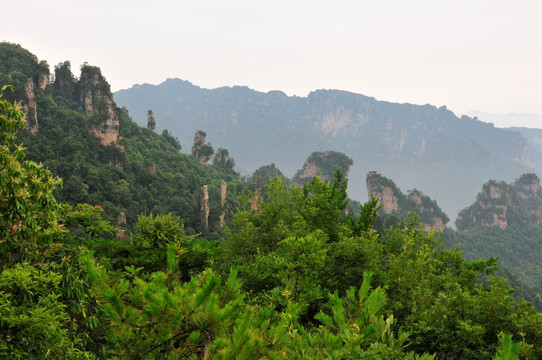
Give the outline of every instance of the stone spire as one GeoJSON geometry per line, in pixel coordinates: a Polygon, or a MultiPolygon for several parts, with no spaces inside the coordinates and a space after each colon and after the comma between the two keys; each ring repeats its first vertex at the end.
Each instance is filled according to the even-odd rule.
{"type": "Polygon", "coordinates": [[[208,187],[207,185],[203,185],[203,195],[201,207],[203,217],[205,226],[205,229],[208,230],[209,226],[209,216],[210,212],[209,199],[208,187]]]}
{"type": "Polygon", "coordinates": [[[156,132],[156,124],[155,119],[153,115],[153,111],[152,110],[148,110],[147,117],[147,128],[153,132],[156,132]]]}
{"type": "Polygon", "coordinates": [[[227,183],[223,180],[222,179],[220,188],[221,190],[221,201],[222,211],[219,217],[220,224],[220,228],[223,228],[225,219],[226,211],[225,204],[226,206],[227,190],[227,183]]]}

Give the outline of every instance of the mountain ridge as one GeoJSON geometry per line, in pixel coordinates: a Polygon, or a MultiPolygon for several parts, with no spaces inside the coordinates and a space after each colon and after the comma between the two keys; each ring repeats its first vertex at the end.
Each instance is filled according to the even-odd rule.
{"type": "Polygon", "coordinates": [[[126,106],[136,123],[145,124],[147,110],[153,110],[158,128],[168,128],[187,150],[194,130],[203,129],[220,147],[227,148],[235,159],[239,171],[247,175],[263,164],[275,163],[287,177],[292,177],[309,154],[323,149],[342,152],[353,159],[350,180],[350,194],[355,199],[366,200],[365,175],[370,171],[377,171],[387,177],[394,179],[401,188],[417,188],[432,198],[438,199],[445,212],[453,217],[473,199],[481,184],[492,178],[511,181],[524,173],[539,171],[542,167],[542,155],[518,132],[498,128],[466,116],[458,117],[444,106],[401,104],[378,100],[372,97],[340,90],[314,90],[305,97],[289,96],[280,91],[259,92],[244,86],[224,87],[205,89],[184,80],[171,78],[158,85],[146,84],[115,92],[115,99],[120,106],[126,106]]]}

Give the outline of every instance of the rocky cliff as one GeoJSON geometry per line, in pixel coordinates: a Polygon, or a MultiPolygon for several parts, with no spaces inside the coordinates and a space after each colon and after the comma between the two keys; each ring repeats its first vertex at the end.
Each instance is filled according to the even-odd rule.
{"type": "Polygon", "coordinates": [[[26,124],[25,128],[27,133],[34,135],[38,132],[39,111],[36,98],[38,92],[42,93],[46,91],[50,82],[50,76],[49,67],[46,61],[38,61],[37,57],[19,45],[4,42],[0,42],[0,86],[9,85],[13,86],[13,91],[9,90],[4,93],[5,99],[12,102],[16,101],[20,103],[26,119],[26,124]]]}
{"type": "Polygon", "coordinates": [[[192,150],[192,155],[202,164],[206,165],[213,156],[214,152],[212,146],[208,143],[206,143],[206,134],[204,131],[198,130],[194,135],[192,150]]]}
{"type": "Polygon", "coordinates": [[[367,189],[369,197],[373,196],[378,199],[381,206],[381,214],[385,216],[389,215],[401,217],[407,216],[408,212],[416,212],[420,217],[424,225],[424,229],[428,231],[433,230],[440,231],[444,230],[449,220],[447,216],[439,207],[436,202],[416,189],[409,191],[407,195],[403,194],[393,181],[381,175],[374,170],[367,175],[366,179],[367,189]]]}
{"type": "Polygon", "coordinates": [[[478,195],[475,203],[460,212],[456,221],[457,230],[465,230],[477,226],[495,226],[504,230],[509,226],[510,222],[517,222],[539,226],[542,224],[542,195],[540,187],[540,181],[537,175],[531,173],[523,175],[511,184],[501,181],[491,180],[483,185],[482,190],[478,195]]]}
{"type": "Polygon", "coordinates": [[[38,124],[37,107],[35,99],[34,88],[34,82],[32,78],[29,78],[26,83],[24,87],[25,99],[23,102],[23,108],[27,122],[26,123],[26,129],[32,134],[36,134],[38,131],[38,124]]]}
{"type": "Polygon", "coordinates": [[[304,164],[302,169],[297,172],[293,178],[295,184],[302,185],[310,181],[317,176],[323,181],[333,182],[335,172],[338,168],[346,178],[348,175],[353,162],[351,158],[342,153],[334,151],[326,151],[324,152],[313,152],[307,159],[304,164]]]}
{"type": "Polygon", "coordinates": [[[81,68],[81,75],[78,86],[80,90],[80,100],[84,107],[85,114],[88,116],[94,116],[96,120],[92,126],[92,130],[96,136],[100,138],[102,145],[106,146],[112,144],[120,148],[119,125],[119,112],[112,95],[109,85],[101,73],[100,68],[84,64],[81,68]]]}

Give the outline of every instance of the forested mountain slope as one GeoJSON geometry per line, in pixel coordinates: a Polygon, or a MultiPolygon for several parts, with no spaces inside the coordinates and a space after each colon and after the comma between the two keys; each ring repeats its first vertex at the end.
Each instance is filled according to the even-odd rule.
{"type": "Polygon", "coordinates": [[[236,209],[244,186],[235,172],[212,164],[202,165],[195,157],[180,153],[179,141],[165,130],[159,134],[138,125],[131,120],[125,111],[116,106],[107,82],[97,67],[83,64],[79,78],[74,76],[69,61],[56,65],[53,76],[49,76],[49,68],[45,62],[38,62],[37,57],[16,44],[0,43],[0,80],[14,85],[15,91],[5,95],[21,101],[29,122],[21,137],[27,150],[27,158],[42,163],[63,181],[63,187],[57,188],[57,196],[60,201],[71,203],[86,203],[103,206],[105,218],[115,222],[120,213],[124,213],[128,228],[132,230],[139,214],[173,213],[182,219],[188,233],[220,231],[220,215],[231,216],[231,210],[236,209]],[[204,214],[204,185],[207,185],[209,215],[204,214]],[[221,184],[224,180],[227,185],[226,203],[222,204],[221,184]]]}
{"type": "Polygon", "coordinates": [[[460,212],[456,224],[458,231],[447,229],[444,233],[444,240],[446,245],[452,247],[460,245],[467,258],[472,259],[499,257],[500,273],[507,277],[520,296],[524,297],[535,303],[538,309],[542,309],[542,268],[540,264],[542,252],[542,191],[539,178],[534,174],[525,174],[510,184],[500,181],[491,180],[484,184],[474,203],[460,212]]]}
{"type": "Polygon", "coordinates": [[[317,90],[304,97],[290,97],[279,91],[264,93],[241,87],[204,89],[179,79],[170,79],[158,85],[138,85],[115,93],[116,103],[127,107],[136,122],[145,124],[147,111],[151,109],[155,114],[157,129],[167,128],[185,144],[189,144],[195,129],[203,128],[216,145],[229,149],[242,173],[249,173],[263,164],[274,163],[290,178],[306,157],[314,151],[331,150],[343,152],[353,160],[350,176],[350,191],[353,198],[365,200],[365,174],[374,170],[391,178],[402,188],[417,188],[438,201],[446,213],[453,216],[470,202],[483,182],[495,178],[511,181],[524,173],[541,170],[541,155],[517,132],[500,129],[466,116],[459,118],[444,107],[390,103],[362,95],[336,90],[317,90]]]}
{"type": "MultiPolygon", "coordinates": [[[[206,165],[210,148],[203,130],[195,133],[194,156],[178,154],[179,144],[169,133],[155,134],[153,126],[139,128],[112,101],[109,87],[98,68],[83,64],[79,78],[73,76],[68,62],[57,65],[53,82],[44,81],[48,66],[17,45],[1,43],[0,59],[10,63],[2,77],[13,82],[15,91],[3,86],[0,92],[0,294],[0,357],[34,359],[54,358],[73,359],[259,359],[396,359],[400,360],[461,359],[540,359],[542,355],[542,315],[529,303],[511,298],[510,289],[503,279],[491,279],[480,285],[478,278],[495,270],[495,260],[466,261],[460,250],[444,248],[437,233],[425,231],[417,216],[412,213],[389,228],[377,229],[377,200],[361,205],[359,217],[354,218],[348,209],[347,181],[339,170],[329,183],[316,177],[302,186],[286,186],[276,165],[261,166],[247,183],[238,181],[227,151],[220,148],[216,162],[206,165]],[[115,237],[114,224],[100,218],[103,209],[114,220],[118,211],[154,211],[162,213],[139,214],[132,238],[115,237]],[[223,200],[226,188],[236,195],[246,184],[251,191],[243,201],[223,200]],[[41,159],[66,179],[65,187],[46,167],[29,159],[41,159]],[[219,187],[219,201],[212,204],[214,186],[219,187]],[[22,105],[5,100],[8,94],[22,101],[22,105]],[[26,153],[20,144],[21,136],[29,146],[26,153]],[[65,203],[90,200],[96,205],[65,203]],[[228,226],[221,232],[222,218],[228,226]]],[[[418,194],[411,202],[435,213],[436,204],[418,194]]],[[[325,152],[327,161],[339,154],[325,152]]],[[[352,163],[342,154],[343,165],[352,163]]]]}

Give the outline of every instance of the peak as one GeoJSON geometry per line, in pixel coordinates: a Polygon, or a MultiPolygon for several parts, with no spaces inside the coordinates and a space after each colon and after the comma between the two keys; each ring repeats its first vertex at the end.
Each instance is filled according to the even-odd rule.
{"type": "Polygon", "coordinates": [[[481,191],[478,195],[475,203],[469,207],[461,211],[456,222],[457,228],[463,230],[476,226],[497,226],[504,230],[508,227],[511,222],[522,225],[528,224],[538,226],[542,225],[540,218],[542,211],[542,199],[540,196],[540,181],[537,175],[533,173],[523,175],[512,184],[508,184],[502,181],[491,180],[484,184],[481,191]]]}

